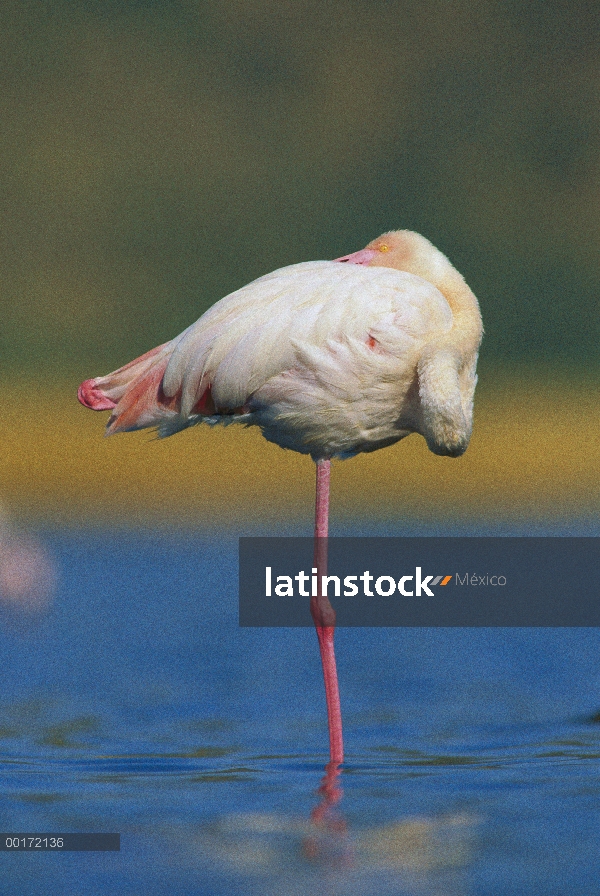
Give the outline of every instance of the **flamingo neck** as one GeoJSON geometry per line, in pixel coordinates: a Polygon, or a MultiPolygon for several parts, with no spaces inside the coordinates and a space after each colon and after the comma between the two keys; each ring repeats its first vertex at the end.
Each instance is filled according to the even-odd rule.
{"type": "Polygon", "coordinates": [[[476,351],[481,341],[483,331],[479,306],[475,296],[466,283],[464,278],[453,268],[447,272],[438,283],[431,280],[447,300],[454,316],[453,331],[461,335],[463,348],[471,348],[476,351]]]}

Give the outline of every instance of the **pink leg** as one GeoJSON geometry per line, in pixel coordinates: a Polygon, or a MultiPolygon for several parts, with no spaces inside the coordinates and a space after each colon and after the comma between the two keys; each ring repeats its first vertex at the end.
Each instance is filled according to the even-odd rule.
{"type": "MultiPolygon", "coordinates": [[[[314,621],[319,642],[324,678],[328,718],[330,749],[330,764],[335,767],[343,762],[343,744],[341,710],[334,647],[335,613],[329,602],[328,598],[313,594],[311,598],[311,613],[314,621]]],[[[321,576],[327,575],[327,550],[330,465],[330,460],[317,460],[316,481],[315,545],[314,565],[317,569],[317,582],[321,584],[321,576]]]]}

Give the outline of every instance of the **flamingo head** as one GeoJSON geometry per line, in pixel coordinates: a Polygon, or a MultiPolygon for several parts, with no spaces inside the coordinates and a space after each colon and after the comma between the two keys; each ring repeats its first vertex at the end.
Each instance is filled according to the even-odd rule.
{"type": "Polygon", "coordinates": [[[451,265],[447,258],[423,236],[412,231],[403,230],[388,232],[369,243],[364,249],[349,255],[336,259],[336,261],[373,267],[379,266],[392,268],[414,274],[432,282],[441,279],[451,265]]]}

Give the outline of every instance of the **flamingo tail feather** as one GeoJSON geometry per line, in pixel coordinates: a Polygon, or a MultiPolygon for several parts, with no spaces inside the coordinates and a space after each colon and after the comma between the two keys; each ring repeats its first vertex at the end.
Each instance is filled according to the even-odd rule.
{"type": "Polygon", "coordinates": [[[159,438],[165,437],[207,419],[218,422],[218,412],[212,397],[211,386],[201,381],[198,385],[197,397],[189,415],[181,413],[182,391],[181,386],[174,395],[166,395],[163,385],[164,375],[172,353],[171,344],[165,343],[106,376],[89,379],[81,384],[78,391],[78,399],[84,406],[94,410],[112,410],[105,432],[109,435],[156,426],[159,438]]]}

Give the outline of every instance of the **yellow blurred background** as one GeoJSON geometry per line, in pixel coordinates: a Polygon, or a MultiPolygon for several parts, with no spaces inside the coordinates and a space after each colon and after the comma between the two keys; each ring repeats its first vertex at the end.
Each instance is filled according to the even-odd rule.
{"type": "MultiPolygon", "coordinates": [[[[11,393],[4,415],[5,449],[0,456],[0,473],[4,498],[15,515],[38,520],[44,524],[175,525],[198,527],[226,526],[242,532],[260,521],[273,528],[279,520],[311,534],[314,493],[314,466],[310,459],[267,443],[256,428],[198,426],[162,441],[145,431],[102,438],[107,413],[95,414],[77,405],[74,394],[51,389],[41,393],[35,385],[23,383],[11,393]]],[[[474,433],[468,452],[460,459],[433,457],[422,438],[414,435],[389,449],[334,463],[332,483],[332,521],[342,523],[353,517],[427,521],[459,519],[484,522],[539,520],[562,524],[574,519],[590,519],[596,514],[600,492],[600,428],[595,384],[550,384],[522,379],[478,390],[474,433]]]]}

